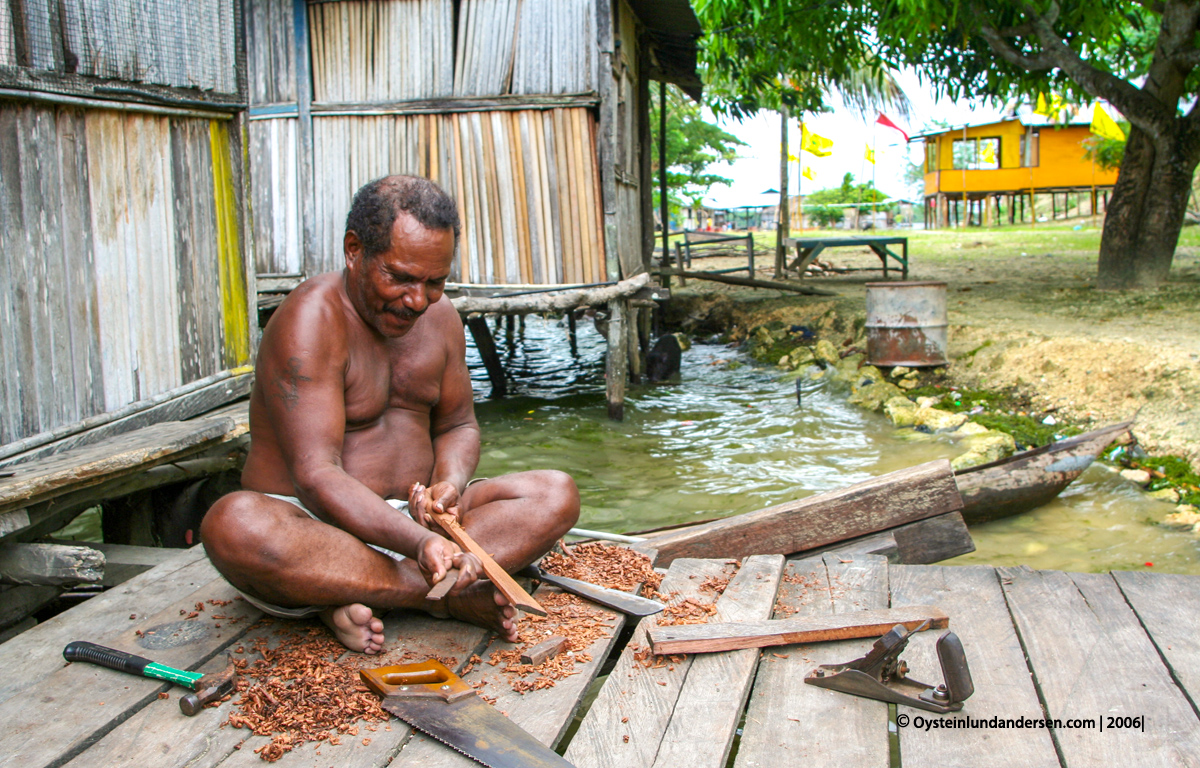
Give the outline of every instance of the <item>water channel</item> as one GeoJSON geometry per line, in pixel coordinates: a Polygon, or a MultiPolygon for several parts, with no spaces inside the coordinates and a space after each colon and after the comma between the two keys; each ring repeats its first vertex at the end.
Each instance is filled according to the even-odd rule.
{"type": "MultiPolygon", "coordinates": [[[[630,388],[623,423],[606,418],[603,372],[604,341],[589,322],[579,321],[576,349],[572,351],[562,321],[531,317],[507,339],[503,327],[494,332],[510,378],[510,397],[490,401],[486,374],[468,336],[468,353],[483,438],[480,477],[538,468],[560,468],[576,478],[584,502],[579,526],[622,533],[742,513],[840,487],[937,458],[951,458],[962,451],[948,437],[895,429],[885,417],[846,403],[845,394],[822,382],[802,379],[799,406],[795,381],[778,370],[754,364],[735,349],[720,344],[696,344],[684,354],[678,382],[630,388]]],[[[1153,524],[1171,510],[1167,504],[1149,499],[1106,467],[1095,464],[1050,504],[1027,514],[971,528],[978,551],[946,562],[953,564],[1027,565],[1038,568],[1088,572],[1150,569],[1166,572],[1200,574],[1200,538],[1153,524]]]]}

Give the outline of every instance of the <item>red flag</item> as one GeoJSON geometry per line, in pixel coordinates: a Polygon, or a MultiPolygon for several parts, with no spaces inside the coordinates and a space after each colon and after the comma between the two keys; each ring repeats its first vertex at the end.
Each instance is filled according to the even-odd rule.
{"type": "Polygon", "coordinates": [[[876,122],[896,130],[904,136],[906,142],[910,141],[907,133],[894,122],[880,112],[876,122]]]}

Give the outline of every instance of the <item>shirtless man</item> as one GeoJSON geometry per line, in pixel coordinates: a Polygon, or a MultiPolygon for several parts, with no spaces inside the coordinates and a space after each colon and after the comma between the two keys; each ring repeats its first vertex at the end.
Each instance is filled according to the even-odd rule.
{"type": "Polygon", "coordinates": [[[419,609],[476,623],[515,641],[515,610],[488,581],[479,580],[480,561],[446,538],[429,516],[431,508],[456,514],[466,531],[504,568],[514,572],[544,554],[578,519],[579,495],[572,478],[556,471],[530,471],[470,483],[481,451],[460,317],[443,294],[460,229],[455,203],[431,181],[394,175],[365,185],[355,196],[344,234],[345,270],[307,279],[280,306],[263,332],[250,404],[251,444],[240,491],[221,498],[205,516],[200,532],[207,553],[218,570],[253,603],[274,616],[297,617],[317,613],[349,649],[376,654],[384,641],[379,613],[392,608],[419,609]],[[461,573],[443,606],[423,597],[453,566],[461,573]]]}

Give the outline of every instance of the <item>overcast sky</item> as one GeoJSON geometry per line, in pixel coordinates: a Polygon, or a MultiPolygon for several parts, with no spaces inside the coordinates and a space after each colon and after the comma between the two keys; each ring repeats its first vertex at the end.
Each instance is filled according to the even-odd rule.
{"type": "MultiPolygon", "coordinates": [[[[923,143],[918,140],[907,145],[897,131],[875,124],[877,112],[860,117],[843,107],[828,113],[808,116],[806,122],[810,130],[833,141],[832,155],[822,158],[799,152],[800,133],[798,120],[793,118],[788,128],[792,154],[801,157],[804,165],[812,168],[816,180],[800,179],[804,193],[840,185],[844,174],[850,171],[857,181],[871,178],[872,166],[864,160],[866,146],[874,139],[876,148],[875,186],[889,196],[904,197],[911,195],[903,180],[907,161],[920,162],[923,143]]],[[[768,189],[779,189],[780,115],[763,111],[759,116],[745,121],[719,120],[721,126],[749,145],[740,149],[741,158],[732,164],[716,164],[710,170],[733,180],[732,186],[715,185],[706,199],[716,207],[769,204],[761,194],[768,189]]],[[[921,85],[913,72],[903,72],[899,79],[913,106],[911,117],[906,121],[896,114],[887,115],[911,136],[918,134],[936,118],[953,125],[994,121],[1001,116],[1000,108],[967,102],[935,101],[929,88],[921,85]]],[[[793,162],[789,173],[791,194],[797,194],[798,165],[793,162]]]]}

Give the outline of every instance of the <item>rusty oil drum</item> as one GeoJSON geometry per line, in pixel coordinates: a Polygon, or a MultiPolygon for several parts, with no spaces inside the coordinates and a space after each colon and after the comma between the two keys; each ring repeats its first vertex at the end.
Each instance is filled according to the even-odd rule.
{"type": "Polygon", "coordinates": [[[945,365],[948,333],[946,283],[930,281],[882,282],[866,284],[866,305],[867,357],[870,364],[887,367],[895,366],[926,367],[945,365]]]}

